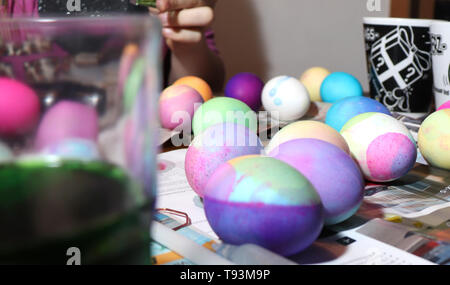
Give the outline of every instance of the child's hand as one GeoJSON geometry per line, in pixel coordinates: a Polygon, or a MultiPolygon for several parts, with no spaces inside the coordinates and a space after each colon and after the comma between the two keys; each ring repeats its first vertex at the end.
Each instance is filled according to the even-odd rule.
{"type": "Polygon", "coordinates": [[[168,42],[179,43],[198,43],[202,41],[205,28],[209,26],[213,20],[214,16],[214,7],[217,0],[157,0],[157,10],[159,10],[159,17],[162,23],[163,27],[162,33],[168,42]]]}

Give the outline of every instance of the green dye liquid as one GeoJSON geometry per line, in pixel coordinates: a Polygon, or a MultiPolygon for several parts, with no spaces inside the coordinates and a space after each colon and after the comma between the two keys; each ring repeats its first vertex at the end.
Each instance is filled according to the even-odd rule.
{"type": "Polygon", "coordinates": [[[65,264],[72,256],[67,254],[67,250],[73,246],[81,251],[81,264],[150,264],[150,245],[149,226],[154,202],[145,197],[139,184],[132,180],[121,168],[100,162],[61,161],[56,162],[28,161],[0,165],[0,226],[2,230],[0,237],[0,264],[65,264]]]}
{"type": "Polygon", "coordinates": [[[156,0],[136,0],[136,5],[146,6],[156,8],[156,0]]]}

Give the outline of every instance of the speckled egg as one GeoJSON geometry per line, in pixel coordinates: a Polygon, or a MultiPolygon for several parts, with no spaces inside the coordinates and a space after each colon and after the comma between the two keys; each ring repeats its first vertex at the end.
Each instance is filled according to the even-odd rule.
{"type": "Polygon", "coordinates": [[[96,160],[100,159],[100,155],[97,144],[90,140],[79,139],[75,138],[76,139],[66,139],[49,146],[45,148],[42,152],[42,154],[47,155],[56,156],[63,159],[70,159],[88,161],[96,160]]]}
{"type": "Polygon", "coordinates": [[[227,161],[240,156],[261,154],[264,150],[261,142],[257,135],[246,127],[242,125],[233,123],[221,123],[208,128],[199,135],[195,137],[188,149],[185,161],[185,170],[186,176],[190,185],[193,189],[200,197],[204,197],[204,188],[209,178],[219,166],[227,161]]]}
{"type": "Polygon", "coordinates": [[[402,177],[410,171],[414,165],[417,157],[416,143],[408,130],[402,123],[391,116],[380,113],[370,112],[358,115],[348,121],[341,130],[341,134],[346,140],[350,148],[351,154],[359,165],[366,179],[376,182],[386,182],[395,180],[402,177]]]}
{"type": "Polygon", "coordinates": [[[92,107],[80,103],[69,101],[60,101],[60,102],[51,107],[45,114],[40,123],[35,139],[35,148],[41,150],[49,146],[54,145],[66,139],[76,139],[74,138],[89,140],[95,142],[97,141],[98,131],[98,116],[96,110],[92,107]]]}
{"type": "Polygon", "coordinates": [[[28,86],[16,80],[3,77],[0,77],[0,136],[8,137],[26,134],[34,128],[38,122],[40,114],[40,103],[37,94],[28,86]]]}
{"type": "Polygon", "coordinates": [[[312,184],[320,196],[325,210],[325,224],[330,225],[339,223],[351,217],[359,208],[363,200],[364,180],[361,172],[358,166],[349,155],[339,148],[334,145],[327,142],[315,139],[296,139],[284,143],[279,146],[279,150],[268,155],[287,163],[292,166],[305,176],[312,184]]]}
{"type": "Polygon", "coordinates": [[[1,162],[10,161],[13,157],[13,155],[9,147],[5,144],[0,141],[0,164],[1,162]]]}
{"type": "Polygon", "coordinates": [[[280,121],[294,121],[303,117],[308,111],[311,103],[307,89],[303,85],[298,79],[288,76],[279,76],[268,81],[264,87],[262,94],[262,102],[265,110],[272,113],[272,116],[276,115],[280,121]]]}
{"type": "Polygon", "coordinates": [[[256,75],[252,73],[244,72],[235,75],[230,79],[226,85],[225,92],[226,96],[240,100],[247,104],[250,108],[256,112],[260,110],[262,104],[261,100],[261,96],[264,85],[263,81],[256,75]]]}
{"type": "Polygon", "coordinates": [[[252,243],[259,245],[279,254],[287,256],[300,252],[314,242],[320,234],[324,220],[324,212],[320,197],[309,181],[294,168],[283,162],[274,158],[259,156],[244,156],[229,161],[219,167],[210,178],[205,188],[204,205],[207,220],[216,234],[226,243],[237,245],[252,243]]]}
{"type": "Polygon", "coordinates": [[[363,89],[360,83],[357,78],[352,75],[348,73],[342,72],[335,72],[326,77],[322,83],[320,91],[321,97],[324,102],[330,103],[334,103],[344,98],[348,97],[359,96],[363,96],[363,89]]]}
{"type": "Polygon", "coordinates": [[[439,107],[437,110],[438,111],[445,109],[450,109],[450,100],[446,102],[440,106],[439,107]]]}
{"type": "Polygon", "coordinates": [[[307,70],[303,73],[299,79],[301,83],[305,86],[308,91],[311,101],[322,101],[322,99],[320,95],[320,88],[323,81],[327,76],[331,74],[332,73],[328,70],[322,67],[314,67],[307,70]]]}
{"type": "Polygon", "coordinates": [[[281,144],[288,141],[296,139],[305,138],[312,138],[322,140],[330,143],[335,145],[347,153],[351,153],[345,139],[341,135],[341,134],[331,127],[321,122],[304,120],[289,124],[276,133],[271,140],[266,148],[266,153],[270,153],[275,149],[281,144]]]}
{"type": "Polygon", "coordinates": [[[239,100],[227,97],[215,97],[198,108],[194,115],[192,123],[192,128],[195,136],[199,134],[207,128],[214,125],[225,122],[232,122],[244,125],[254,132],[257,133],[257,118],[256,113],[249,108],[246,104],[239,100]]]}
{"type": "Polygon", "coordinates": [[[348,120],[360,114],[368,112],[377,112],[386,114],[391,115],[390,111],[381,103],[373,99],[359,96],[349,97],[340,100],[333,104],[327,112],[326,117],[325,123],[333,128],[339,132],[348,120]]]}
{"type": "Polygon", "coordinates": [[[186,85],[174,85],[165,89],[162,93],[159,100],[159,114],[162,127],[168,129],[172,130],[176,128],[184,128],[191,125],[193,116],[196,110],[203,102],[202,96],[193,88],[186,85]]]}
{"type": "Polygon", "coordinates": [[[186,85],[195,89],[202,97],[204,101],[205,102],[209,100],[213,97],[213,92],[211,88],[207,82],[201,78],[194,76],[186,76],[179,79],[172,84],[175,85],[186,85]]]}
{"type": "Polygon", "coordinates": [[[450,109],[443,109],[433,113],[424,120],[418,133],[418,145],[421,153],[428,163],[433,166],[445,169],[450,170],[450,109]]]}

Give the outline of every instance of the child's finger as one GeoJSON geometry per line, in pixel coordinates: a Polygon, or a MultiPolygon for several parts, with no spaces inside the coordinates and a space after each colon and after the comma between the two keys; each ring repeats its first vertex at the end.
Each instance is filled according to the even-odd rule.
{"type": "Polygon", "coordinates": [[[149,9],[148,7],[150,13],[153,15],[157,15],[161,12],[156,8],[149,7],[149,9]]]}
{"type": "Polygon", "coordinates": [[[157,7],[161,12],[177,10],[186,9],[205,6],[213,7],[216,1],[217,0],[157,0],[157,7]]]}
{"type": "Polygon", "coordinates": [[[202,29],[179,29],[167,28],[163,28],[162,33],[165,38],[171,40],[175,42],[188,43],[198,43],[202,40],[202,36],[203,32],[202,29]]]}
{"type": "Polygon", "coordinates": [[[166,12],[159,14],[159,17],[163,26],[166,27],[205,27],[211,24],[214,18],[214,12],[212,8],[208,7],[196,7],[198,8],[187,9],[178,11],[166,12]]]}

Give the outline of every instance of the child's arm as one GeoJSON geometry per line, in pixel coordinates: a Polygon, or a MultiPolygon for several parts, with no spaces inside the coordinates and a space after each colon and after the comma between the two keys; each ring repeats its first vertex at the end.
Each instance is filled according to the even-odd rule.
{"type": "Polygon", "coordinates": [[[208,46],[208,42],[204,32],[212,22],[214,17],[214,8],[216,0],[157,0],[157,8],[160,12],[159,16],[164,27],[163,34],[169,47],[172,51],[171,66],[169,81],[172,82],[181,77],[189,75],[194,75],[202,78],[208,82],[214,91],[219,91],[223,88],[225,74],[224,65],[220,57],[208,46]]]}

